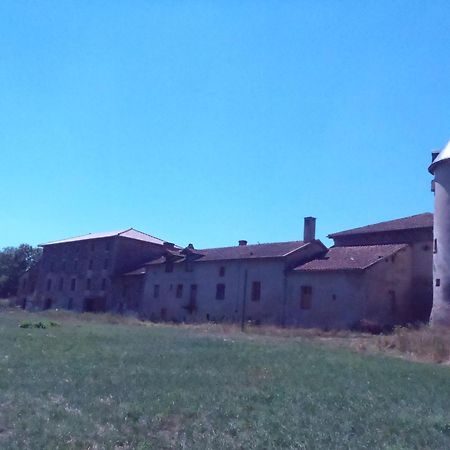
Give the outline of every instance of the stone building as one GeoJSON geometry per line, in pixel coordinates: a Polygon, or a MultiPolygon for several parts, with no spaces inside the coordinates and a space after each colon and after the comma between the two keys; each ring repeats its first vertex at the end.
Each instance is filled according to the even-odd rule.
{"type": "Polygon", "coordinates": [[[46,309],[53,308],[64,308],[77,311],[103,311],[110,310],[121,311],[121,304],[115,301],[116,297],[113,288],[113,282],[116,277],[149,260],[158,257],[164,253],[164,241],[133,229],[119,231],[103,233],[94,233],[82,236],[42,244],[43,254],[39,265],[34,269],[33,282],[34,291],[30,291],[30,285],[27,281],[31,274],[25,274],[19,285],[18,304],[32,308],[46,309]]]}
{"type": "Polygon", "coordinates": [[[111,233],[94,234],[45,244],[35,290],[27,307],[43,308],[58,307],[84,311],[110,311],[135,314],[150,320],[184,322],[223,321],[239,323],[244,321],[292,326],[335,328],[351,328],[366,320],[385,326],[427,320],[431,309],[432,277],[432,246],[433,216],[427,213],[331,234],[335,246],[329,249],[315,237],[315,218],[306,218],[303,240],[249,245],[244,240],[231,247],[197,249],[191,244],[183,248],[132,229],[111,233]]]}

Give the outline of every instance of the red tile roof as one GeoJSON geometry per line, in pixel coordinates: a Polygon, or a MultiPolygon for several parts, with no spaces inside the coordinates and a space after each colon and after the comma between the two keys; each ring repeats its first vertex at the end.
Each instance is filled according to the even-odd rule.
{"type": "Polygon", "coordinates": [[[268,258],[284,257],[296,250],[297,250],[309,244],[302,241],[291,241],[287,242],[267,243],[261,244],[247,245],[243,245],[228,247],[203,249],[197,250],[197,252],[205,255],[198,260],[203,261],[222,260],[243,259],[268,258]]]}
{"type": "Polygon", "coordinates": [[[385,245],[358,246],[336,247],[332,247],[321,257],[296,267],[293,271],[330,271],[353,270],[363,270],[384,259],[396,253],[407,246],[406,244],[389,244],[385,245]]]}
{"type": "Polygon", "coordinates": [[[394,231],[402,231],[416,229],[433,228],[433,213],[424,213],[416,215],[398,219],[387,221],[365,226],[334,233],[327,236],[331,238],[344,236],[357,235],[371,233],[378,233],[394,231]]]}
{"type": "MultiPolygon", "coordinates": [[[[195,260],[200,262],[205,261],[233,260],[246,259],[277,258],[284,257],[297,250],[309,245],[311,243],[306,243],[302,241],[290,241],[288,242],[267,243],[261,244],[247,245],[227,247],[202,249],[195,249],[196,255],[200,256],[195,260]]],[[[165,262],[165,258],[161,257],[147,263],[150,265],[160,264],[165,262]]],[[[322,245],[320,241],[316,241],[322,245]]],[[[324,245],[323,249],[327,249],[324,245]]]]}
{"type": "Polygon", "coordinates": [[[95,239],[107,238],[108,237],[119,236],[132,239],[163,245],[165,241],[150,235],[134,229],[131,228],[123,230],[109,232],[91,233],[84,235],[51,242],[39,245],[42,246],[52,245],[65,243],[81,241],[95,239]]]}

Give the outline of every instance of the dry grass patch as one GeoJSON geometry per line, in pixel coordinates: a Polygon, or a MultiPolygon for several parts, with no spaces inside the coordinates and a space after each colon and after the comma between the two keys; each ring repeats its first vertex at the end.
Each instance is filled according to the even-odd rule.
{"type": "Polygon", "coordinates": [[[387,350],[396,351],[416,359],[441,363],[445,363],[450,361],[450,330],[448,329],[437,327],[424,326],[417,329],[402,327],[396,328],[392,334],[378,337],[377,343],[379,350],[387,350]]]}

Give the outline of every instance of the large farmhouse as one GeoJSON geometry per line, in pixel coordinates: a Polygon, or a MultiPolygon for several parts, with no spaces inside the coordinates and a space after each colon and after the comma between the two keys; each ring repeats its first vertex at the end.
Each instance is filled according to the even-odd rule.
{"type": "Polygon", "coordinates": [[[383,326],[428,320],[432,303],[433,215],[426,213],[328,235],[334,240],[334,246],[328,249],[321,241],[315,239],[315,218],[306,218],[303,240],[296,241],[248,245],[246,241],[239,241],[238,245],[220,248],[197,249],[191,244],[184,248],[133,229],[107,233],[97,233],[43,244],[43,257],[38,267],[21,279],[17,302],[26,309],[64,308],[76,311],[105,311],[134,314],[150,320],[185,322],[222,321],[238,323],[244,321],[292,326],[335,328],[350,328],[366,320],[383,326]]]}

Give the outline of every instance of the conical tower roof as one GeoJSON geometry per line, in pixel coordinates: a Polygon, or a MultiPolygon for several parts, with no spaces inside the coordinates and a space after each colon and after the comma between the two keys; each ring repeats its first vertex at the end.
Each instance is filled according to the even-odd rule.
{"type": "Polygon", "coordinates": [[[428,169],[431,174],[434,174],[434,170],[437,164],[445,160],[450,160],[450,141],[449,141],[446,146],[438,155],[431,164],[428,169]]]}

